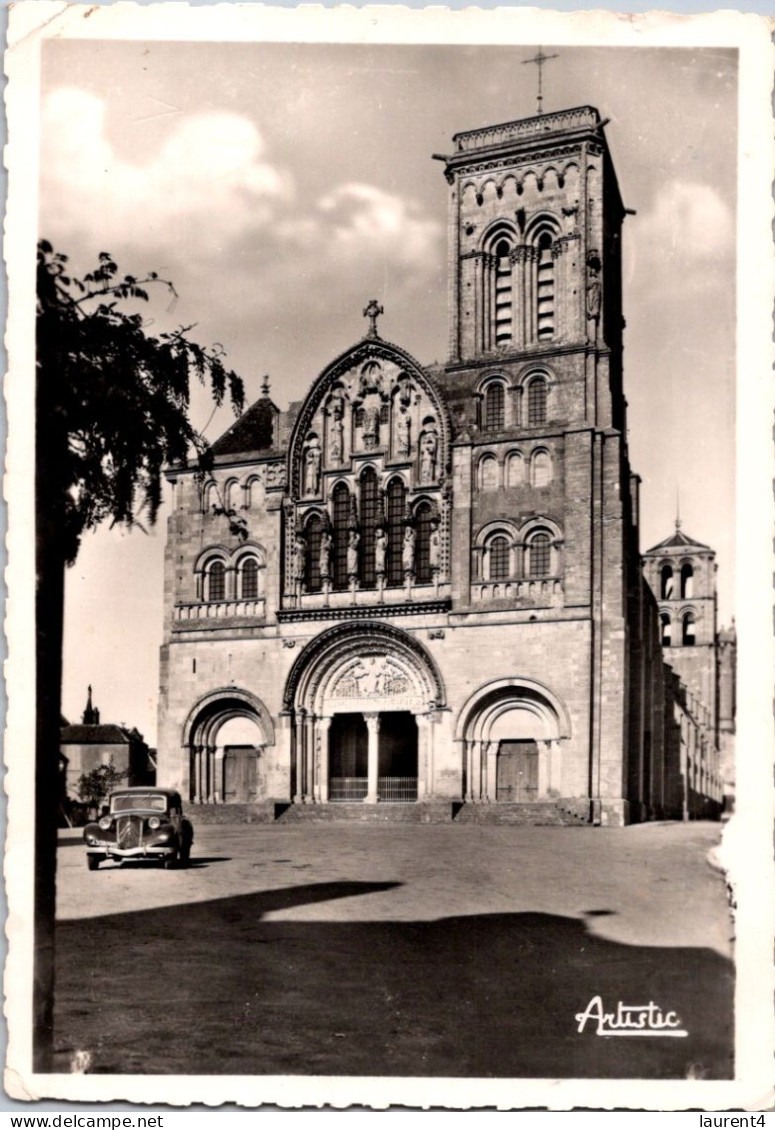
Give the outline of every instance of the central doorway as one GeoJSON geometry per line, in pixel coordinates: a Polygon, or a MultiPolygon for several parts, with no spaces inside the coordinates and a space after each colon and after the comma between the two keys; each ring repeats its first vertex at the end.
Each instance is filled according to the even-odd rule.
{"type": "MultiPolygon", "coordinates": [[[[377,751],[377,799],[389,803],[409,803],[418,800],[418,731],[415,717],[410,711],[380,712],[377,751]]],[[[328,798],[330,802],[360,802],[366,799],[368,788],[369,735],[366,721],[362,713],[343,713],[334,715],[329,731],[329,779],[328,798]]]]}
{"type": "Polygon", "coordinates": [[[538,748],[535,740],[501,740],[497,752],[496,775],[496,800],[506,802],[523,803],[535,800],[538,794],[538,748]]]}

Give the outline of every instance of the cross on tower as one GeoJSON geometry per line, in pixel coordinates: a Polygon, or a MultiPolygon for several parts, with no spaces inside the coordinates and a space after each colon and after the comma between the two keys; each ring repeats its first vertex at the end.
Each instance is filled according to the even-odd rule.
{"type": "Polygon", "coordinates": [[[538,116],[542,114],[542,103],[543,99],[542,90],[542,68],[544,63],[549,60],[559,57],[557,54],[549,55],[544,55],[542,47],[539,47],[537,55],[535,57],[522,61],[522,65],[535,63],[538,68],[538,81],[537,112],[538,116]]]}
{"type": "Polygon", "coordinates": [[[370,318],[370,327],[367,336],[373,338],[379,337],[376,325],[377,318],[385,312],[383,308],[376,299],[371,299],[363,311],[363,316],[370,318]]]}

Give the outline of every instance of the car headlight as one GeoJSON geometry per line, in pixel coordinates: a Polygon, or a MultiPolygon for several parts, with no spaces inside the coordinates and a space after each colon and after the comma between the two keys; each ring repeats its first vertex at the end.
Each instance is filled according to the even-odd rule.
{"type": "Polygon", "coordinates": [[[99,821],[99,827],[104,831],[109,830],[112,822],[110,816],[103,816],[99,821]]]}
{"type": "Polygon", "coordinates": [[[153,830],[159,829],[161,823],[160,819],[156,816],[152,816],[148,821],[148,827],[153,830]]]}

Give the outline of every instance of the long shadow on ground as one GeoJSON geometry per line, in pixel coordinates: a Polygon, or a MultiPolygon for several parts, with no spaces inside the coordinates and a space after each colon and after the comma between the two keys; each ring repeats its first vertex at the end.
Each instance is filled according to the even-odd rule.
{"type": "Polygon", "coordinates": [[[578,919],[534,913],[458,917],[430,922],[264,921],[270,910],[359,895],[399,885],[387,883],[324,883],[154,910],[64,922],[57,927],[56,1070],[65,1072],[76,1049],[90,1051],[95,1072],[158,1074],[273,1074],[473,1076],[477,1077],[728,1078],[732,1076],[733,972],[731,963],[709,949],[627,946],[591,935],[578,919]],[[590,1025],[579,1035],[575,1018],[599,994],[609,1012],[618,1004],[656,1005],[679,1013],[688,1038],[598,1037],[590,1025]]]}

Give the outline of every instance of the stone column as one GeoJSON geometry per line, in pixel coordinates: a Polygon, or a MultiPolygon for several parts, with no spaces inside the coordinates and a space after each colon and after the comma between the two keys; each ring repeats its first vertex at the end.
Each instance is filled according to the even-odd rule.
{"type": "Polygon", "coordinates": [[[202,796],[201,763],[201,756],[202,752],[201,747],[195,747],[192,749],[193,761],[193,793],[194,803],[201,803],[202,796]]]}
{"type": "Polygon", "coordinates": [[[367,794],[365,799],[365,803],[377,803],[378,799],[379,740],[380,717],[378,713],[370,714],[365,712],[363,716],[366,723],[368,732],[367,794]]]}
{"type": "Polygon", "coordinates": [[[222,747],[216,749],[214,755],[214,770],[213,799],[215,804],[225,803],[225,751],[222,747]]]}
{"type": "Polygon", "coordinates": [[[329,781],[329,734],[332,718],[318,718],[316,726],[316,739],[320,746],[320,764],[317,779],[316,796],[320,803],[328,803],[329,781]]]}
{"type": "Polygon", "coordinates": [[[471,795],[472,803],[476,804],[480,803],[484,792],[482,774],[482,742],[478,739],[472,739],[470,742],[471,784],[471,795]]]}
{"type": "Polygon", "coordinates": [[[551,742],[547,741],[541,743],[537,743],[538,748],[537,799],[545,797],[551,781],[550,772],[551,742]]]}
{"type": "Polygon", "coordinates": [[[483,743],[482,754],[483,764],[486,765],[486,772],[483,791],[484,794],[483,799],[487,803],[494,802],[497,798],[497,782],[496,763],[498,742],[487,742],[483,743]]]}
{"type": "Polygon", "coordinates": [[[421,715],[414,715],[417,726],[417,775],[418,779],[417,794],[418,801],[433,793],[431,774],[431,770],[429,754],[430,738],[430,726],[427,716],[421,715]]]}
{"type": "Polygon", "coordinates": [[[209,805],[213,803],[213,785],[214,765],[215,747],[209,746],[206,749],[206,801],[209,805]]]}
{"type": "Polygon", "coordinates": [[[295,792],[293,798],[293,803],[298,804],[303,802],[304,778],[304,722],[305,716],[302,712],[294,716],[294,744],[296,773],[295,792]]]}
{"type": "Polygon", "coordinates": [[[473,742],[467,739],[463,739],[465,765],[466,769],[466,785],[463,798],[466,803],[472,803],[474,798],[473,777],[473,742]]]}
{"type": "Polygon", "coordinates": [[[558,739],[554,739],[547,742],[548,750],[548,777],[547,788],[555,790],[560,794],[562,793],[560,743],[558,739]]]}
{"type": "Polygon", "coordinates": [[[302,796],[303,803],[312,803],[314,799],[315,777],[314,770],[315,748],[315,718],[311,715],[307,715],[305,731],[305,766],[304,785],[302,796]]]}

